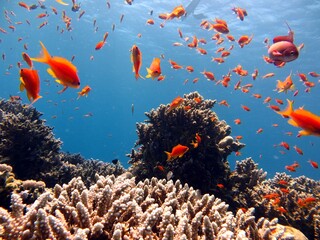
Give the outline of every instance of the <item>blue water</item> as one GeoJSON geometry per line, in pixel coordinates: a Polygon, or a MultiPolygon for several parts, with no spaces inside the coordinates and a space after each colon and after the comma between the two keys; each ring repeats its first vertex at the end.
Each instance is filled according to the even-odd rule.
{"type": "MultiPolygon", "coordinates": [[[[241,49],[236,42],[232,43],[226,41],[220,46],[210,39],[216,32],[200,29],[200,20],[191,15],[183,20],[176,19],[166,22],[164,29],[158,26],[164,21],[158,18],[158,14],[171,11],[177,5],[187,6],[191,1],[136,1],[130,6],[121,1],[109,1],[112,8],[108,9],[105,0],[81,1],[81,10],[76,13],[71,11],[71,1],[66,0],[70,6],[63,6],[54,1],[45,1],[46,10],[39,8],[29,12],[14,1],[2,0],[0,4],[1,8],[0,27],[6,30],[7,34],[0,33],[0,54],[5,55],[5,60],[0,59],[0,96],[8,99],[10,95],[20,95],[24,103],[28,103],[25,92],[19,93],[19,70],[17,66],[18,61],[23,63],[21,53],[25,51],[32,57],[38,56],[40,51],[39,41],[43,42],[51,55],[64,57],[70,59],[75,56],[73,63],[78,69],[82,87],[89,84],[92,89],[87,98],[76,99],[78,90],[69,88],[62,94],[56,93],[63,88],[54,82],[53,78],[46,73],[47,65],[39,63],[33,63],[41,76],[41,98],[34,106],[41,112],[48,125],[54,127],[55,136],[63,141],[62,150],[74,153],[79,153],[86,158],[98,159],[108,162],[117,157],[124,166],[128,168],[126,153],[130,152],[137,138],[135,123],[146,120],[144,113],[163,104],[169,103],[176,97],[196,90],[205,98],[215,99],[219,102],[224,99],[230,104],[230,108],[216,104],[213,110],[232,127],[232,136],[242,135],[246,147],[241,150],[241,156],[231,155],[228,159],[233,169],[235,162],[251,156],[271,177],[277,172],[286,171],[284,167],[298,161],[300,166],[292,176],[305,176],[320,180],[319,170],[312,168],[308,162],[309,158],[320,163],[318,156],[320,141],[318,137],[312,136],[297,138],[298,129],[288,124],[286,120],[263,104],[264,97],[272,96],[271,104],[276,105],[274,98],[295,100],[294,108],[303,107],[317,114],[320,114],[319,97],[320,93],[318,79],[308,76],[309,80],[315,82],[316,86],[308,94],[296,74],[298,71],[306,74],[311,71],[320,72],[318,60],[320,53],[320,20],[318,16],[320,2],[315,0],[275,1],[201,1],[194,12],[204,14],[208,20],[212,21],[216,18],[221,18],[227,21],[231,34],[237,39],[242,35],[254,35],[253,42],[241,49]],[[288,34],[287,21],[295,34],[295,45],[305,43],[298,59],[281,68],[265,63],[261,57],[268,54],[263,40],[267,37],[271,41],[274,36],[288,34]],[[139,45],[143,58],[141,75],[146,76],[146,69],[154,57],[165,56],[161,63],[162,73],[167,77],[162,82],[140,79],[135,81],[129,51],[133,44],[139,45]],[[253,87],[248,94],[232,88],[239,79],[233,72],[230,86],[226,88],[206,80],[200,72],[204,70],[212,71],[218,79],[239,64],[249,71],[249,76],[243,78],[242,84],[252,83],[253,87]],[[184,37],[196,36],[207,40],[208,44],[201,46],[208,51],[208,55],[204,56],[187,47],[185,42],[178,35],[178,27],[182,30],[184,37]],[[283,80],[291,73],[299,94],[293,98],[293,92],[281,93],[274,91],[278,79],[283,80]],[[219,55],[214,52],[222,45],[227,48],[234,44],[234,48],[225,63],[219,65],[210,59],[219,55]],[[196,71],[189,73],[185,70],[174,70],[170,68],[169,58],[184,66],[192,65],[196,71]],[[231,8],[236,6],[246,8],[248,15],[243,22],[237,19],[231,8]],[[61,17],[63,9],[71,19],[72,31],[66,31],[61,17]],[[94,50],[96,43],[102,39],[105,32],[110,32],[106,45],[99,51],[94,50]],[[276,145],[283,141],[287,142],[292,148],[288,151],[276,145]],[[250,76],[255,68],[259,68],[259,76],[254,82],[250,76]],[[262,75],[273,71],[277,76],[267,79],[261,79],[262,75]],[[303,156],[297,154],[293,148],[295,144],[305,152],[303,156]],[[46,11],[50,14],[47,18],[39,19],[35,16],[46,11]],[[246,112],[241,108],[241,104],[249,106],[252,111],[246,112]],[[262,95],[261,100],[251,97],[254,92],[262,95]],[[150,18],[154,19],[155,25],[147,25],[146,21],[150,18]],[[37,28],[44,20],[49,22],[42,29],[37,28]],[[171,46],[175,42],[181,42],[185,46],[177,47],[171,46]],[[243,120],[241,125],[234,125],[235,118],[243,120]],[[59,15],[54,15],[50,6],[56,7],[59,15]],[[9,12],[10,24],[5,18],[5,9],[9,12]],[[78,20],[79,12],[85,9],[85,14],[78,20]],[[260,135],[255,132],[260,128],[264,129],[260,135]],[[15,32],[8,28],[11,25],[15,25],[15,32]],[[123,13],[125,18],[120,24],[120,17],[123,13]],[[192,80],[197,77],[201,78],[194,84],[192,80]],[[293,136],[287,136],[285,132],[293,132],[293,136]],[[97,32],[92,24],[96,20],[97,32]],[[24,44],[28,45],[28,50],[23,49],[24,44]],[[134,103],[134,114],[130,111],[134,103]],[[276,122],[280,127],[272,127],[276,122]],[[93,116],[85,117],[89,112],[93,116]],[[30,27],[25,21],[30,20],[30,27]],[[184,84],[185,79],[189,79],[188,83],[184,84]],[[115,30],[111,31],[114,23],[115,30]],[[20,25],[14,23],[22,21],[20,25]],[[136,37],[140,33],[142,38],[136,37]]],[[[27,5],[38,2],[26,0],[27,5]]]]}

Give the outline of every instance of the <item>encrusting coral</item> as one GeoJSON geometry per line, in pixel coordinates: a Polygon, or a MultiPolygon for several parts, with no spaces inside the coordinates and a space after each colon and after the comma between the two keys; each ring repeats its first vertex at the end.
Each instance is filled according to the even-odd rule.
{"type": "Polygon", "coordinates": [[[230,173],[229,163],[226,159],[229,154],[240,150],[244,145],[230,136],[231,128],[224,120],[219,120],[217,116],[211,109],[216,102],[210,99],[206,100],[198,93],[194,92],[189,94],[185,94],[182,102],[180,106],[173,109],[169,105],[160,105],[157,109],[153,109],[149,112],[144,114],[149,118],[145,122],[137,124],[137,132],[139,138],[136,143],[137,150],[132,149],[131,154],[128,154],[132,167],[128,170],[136,176],[137,180],[141,180],[153,177],[164,178],[171,174],[174,179],[178,179],[183,183],[187,183],[191,186],[200,190],[204,193],[209,193],[219,194],[219,189],[217,189],[217,184],[227,184],[227,180],[230,173]],[[168,162],[165,150],[170,152],[172,148],[179,144],[186,146],[190,149],[181,157],[168,162]],[[195,146],[196,136],[200,137],[201,141],[198,141],[195,146]]]}
{"type": "Polygon", "coordinates": [[[111,164],[96,160],[87,160],[83,158],[78,154],[71,154],[60,152],[61,141],[55,138],[51,128],[45,125],[45,121],[40,119],[41,115],[35,108],[22,106],[19,101],[10,101],[0,100],[0,163],[5,163],[11,165],[16,179],[25,180],[31,179],[44,181],[47,187],[52,187],[57,183],[61,184],[69,182],[74,177],[81,176],[86,182],[87,187],[94,182],[94,174],[111,174],[120,175],[126,170],[119,164],[111,164]]]}
{"type": "Polygon", "coordinates": [[[255,216],[258,218],[264,216],[270,218],[278,218],[280,224],[289,225],[302,231],[310,239],[320,239],[320,226],[319,222],[320,218],[320,182],[302,176],[297,178],[293,178],[285,173],[277,173],[273,179],[266,179],[267,173],[257,167],[253,160],[250,158],[236,163],[236,169],[232,174],[230,178],[230,182],[233,187],[230,193],[233,200],[228,202],[233,210],[240,208],[246,209],[251,207],[255,207],[255,216]]]}
{"type": "Polygon", "coordinates": [[[54,186],[53,192],[46,191],[32,204],[27,205],[23,203],[19,194],[12,194],[11,201],[11,213],[0,207],[0,237],[7,239],[120,239],[178,239],[282,239],[294,239],[292,234],[288,236],[286,228],[277,224],[277,219],[269,220],[262,217],[255,223],[254,209],[250,208],[245,213],[240,209],[235,216],[227,210],[228,205],[212,195],[202,195],[196,190],[186,184],[182,185],[179,180],[175,182],[151,178],[137,184],[130,173],[126,173],[117,177],[112,176],[105,177],[96,175],[97,182],[88,189],[80,178],[74,178],[67,184],[54,186]]]}

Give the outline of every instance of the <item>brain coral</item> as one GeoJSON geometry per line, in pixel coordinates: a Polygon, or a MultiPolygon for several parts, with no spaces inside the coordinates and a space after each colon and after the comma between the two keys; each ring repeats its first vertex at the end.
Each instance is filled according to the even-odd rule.
{"type": "Polygon", "coordinates": [[[67,184],[55,186],[52,193],[48,191],[44,193],[32,204],[27,205],[23,203],[19,194],[13,194],[11,200],[11,212],[0,207],[0,236],[6,239],[112,239],[170,239],[174,240],[189,239],[271,239],[294,239],[292,234],[285,238],[286,228],[277,224],[277,219],[270,221],[264,218],[259,219],[256,223],[253,214],[255,209],[251,208],[245,213],[240,209],[235,216],[227,210],[228,205],[212,195],[203,195],[186,184],[182,186],[179,180],[175,182],[151,178],[137,184],[129,172],[117,177],[112,176],[105,177],[96,175],[97,182],[88,189],[79,178],[75,178],[67,184]]]}
{"type": "Polygon", "coordinates": [[[187,183],[203,192],[208,192],[218,194],[217,185],[219,183],[226,185],[230,170],[228,163],[226,159],[231,152],[240,150],[245,145],[230,137],[231,128],[224,120],[219,120],[217,116],[211,109],[216,102],[212,100],[205,100],[197,91],[189,94],[184,95],[183,102],[180,106],[170,111],[170,105],[160,105],[157,109],[153,109],[149,112],[145,113],[148,118],[145,122],[137,124],[138,139],[136,143],[137,150],[132,150],[131,154],[127,155],[132,159],[128,162],[133,165],[129,170],[136,176],[137,180],[141,180],[155,176],[159,178],[164,178],[168,175],[172,175],[173,179],[180,179],[182,183],[187,183]],[[180,143],[190,148],[182,157],[169,162],[165,153],[165,151],[171,152],[172,148],[180,143]],[[201,140],[196,147],[191,143],[196,141],[196,134],[200,135],[201,140]]]}

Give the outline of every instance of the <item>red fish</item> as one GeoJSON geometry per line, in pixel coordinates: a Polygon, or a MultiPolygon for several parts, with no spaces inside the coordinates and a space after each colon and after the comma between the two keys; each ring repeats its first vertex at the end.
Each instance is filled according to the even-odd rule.
{"type": "Polygon", "coordinates": [[[278,36],[273,39],[273,44],[269,47],[268,51],[269,57],[273,62],[275,66],[283,66],[285,63],[290,62],[298,58],[299,54],[299,52],[303,46],[303,45],[298,46],[298,48],[293,42],[294,38],[293,40],[294,33],[290,28],[288,25],[289,30],[289,34],[286,36],[278,36]]]}
{"type": "Polygon", "coordinates": [[[169,152],[165,151],[165,152],[167,155],[167,161],[171,161],[177,158],[179,158],[183,157],[183,156],[189,149],[188,147],[180,144],[179,144],[174,147],[173,147],[171,152],[169,152]]]}
{"type": "Polygon", "coordinates": [[[39,78],[38,73],[36,70],[23,68],[23,69],[20,70],[20,91],[24,91],[22,90],[26,89],[28,99],[31,101],[31,105],[41,98],[40,94],[39,96],[40,88],[40,82],[39,78]]]}
{"type": "Polygon", "coordinates": [[[66,59],[62,57],[55,56],[51,57],[51,56],[41,41],[40,43],[42,47],[42,55],[36,58],[32,58],[30,59],[37,62],[41,62],[49,65],[50,67],[47,71],[51,76],[55,78],[58,83],[64,86],[64,88],[58,93],[61,93],[65,91],[68,87],[77,88],[81,87],[80,86],[80,80],[77,73],[77,69],[71,62],[66,59]]]}
{"type": "Polygon", "coordinates": [[[147,74],[146,78],[150,78],[151,76],[152,80],[153,80],[159,76],[161,75],[161,71],[160,62],[161,62],[160,58],[154,58],[149,68],[147,68],[148,76],[147,74]]]}
{"type": "Polygon", "coordinates": [[[144,79],[143,78],[139,73],[141,67],[142,61],[142,55],[140,49],[135,45],[133,45],[130,51],[131,51],[131,61],[133,64],[133,72],[135,72],[135,77],[136,79],[140,78],[144,79]]]}
{"type": "Polygon", "coordinates": [[[277,112],[281,115],[286,118],[290,118],[288,121],[288,123],[296,127],[303,128],[301,129],[303,130],[299,131],[299,136],[303,136],[310,135],[320,136],[320,116],[318,116],[302,108],[299,108],[295,110],[293,110],[293,101],[287,100],[288,104],[287,108],[285,110],[277,112]]]}

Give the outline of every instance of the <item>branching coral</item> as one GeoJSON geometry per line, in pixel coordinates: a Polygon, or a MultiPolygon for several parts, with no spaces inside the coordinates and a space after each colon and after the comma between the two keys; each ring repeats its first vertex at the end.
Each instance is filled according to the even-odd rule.
{"type": "Polygon", "coordinates": [[[179,180],[175,182],[152,178],[136,184],[130,173],[126,173],[116,178],[112,176],[105,177],[97,175],[97,182],[88,189],[79,178],[75,178],[68,184],[56,185],[52,193],[46,192],[41,195],[36,202],[31,205],[24,205],[19,195],[13,193],[12,198],[11,213],[0,207],[0,236],[6,239],[122,239],[260,239],[268,239],[277,234],[277,239],[281,239],[285,232],[284,228],[276,231],[277,226],[277,219],[270,221],[262,217],[256,224],[253,214],[255,209],[250,209],[245,213],[240,209],[234,217],[231,212],[227,211],[228,205],[212,195],[203,195],[186,184],[182,186],[179,180]]]}
{"type": "Polygon", "coordinates": [[[240,150],[244,145],[230,137],[231,129],[224,121],[220,121],[217,116],[211,109],[216,102],[212,100],[205,100],[197,91],[189,94],[184,95],[183,102],[180,106],[172,110],[169,105],[163,105],[145,114],[149,118],[143,123],[137,123],[138,140],[135,145],[139,147],[137,151],[133,150],[129,155],[132,166],[130,170],[137,178],[137,180],[141,180],[155,176],[159,178],[165,178],[167,174],[173,173],[173,179],[180,179],[183,183],[187,183],[200,190],[204,193],[208,192],[218,194],[217,183],[227,184],[227,179],[230,173],[229,165],[226,159],[231,152],[240,150]],[[164,151],[169,151],[178,144],[188,146],[189,150],[181,157],[169,162],[164,151]],[[201,140],[196,147],[194,144],[197,133],[201,140]]]}
{"type": "Polygon", "coordinates": [[[232,190],[233,201],[229,202],[233,210],[235,210],[241,207],[244,208],[254,207],[256,209],[255,216],[258,217],[279,218],[279,223],[292,226],[300,230],[307,235],[308,239],[318,239],[320,228],[319,222],[320,202],[320,182],[302,176],[298,178],[293,178],[283,173],[277,173],[273,179],[265,180],[266,174],[262,169],[258,169],[252,159],[248,159],[237,163],[236,169],[231,176],[230,180],[233,187],[232,190]]]}

